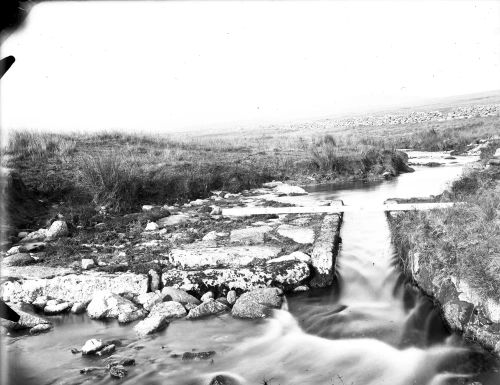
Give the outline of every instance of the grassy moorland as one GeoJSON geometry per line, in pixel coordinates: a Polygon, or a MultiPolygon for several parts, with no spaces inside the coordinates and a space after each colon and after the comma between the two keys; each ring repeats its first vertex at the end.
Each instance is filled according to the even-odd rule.
{"type": "Polygon", "coordinates": [[[74,219],[74,225],[84,225],[85,219],[95,213],[95,207],[106,206],[109,212],[128,212],[148,203],[162,204],[185,201],[207,196],[211,190],[224,190],[235,192],[258,186],[263,182],[271,180],[291,180],[297,183],[311,183],[380,178],[385,171],[395,175],[408,170],[405,154],[395,150],[399,148],[412,148],[424,150],[462,150],[469,142],[498,133],[498,116],[401,125],[350,127],[331,127],[327,125],[301,124],[256,131],[191,136],[187,138],[106,132],[91,134],[62,134],[21,131],[10,132],[8,143],[2,149],[2,164],[18,172],[26,185],[37,197],[59,205],[58,211],[74,219]]]}
{"type": "MultiPolygon", "coordinates": [[[[443,195],[442,199],[450,199],[462,203],[448,209],[423,212],[407,212],[392,219],[391,223],[395,243],[405,269],[409,269],[407,255],[409,249],[414,254],[419,252],[419,262],[440,281],[451,276],[464,279],[483,295],[498,298],[500,294],[500,167],[491,167],[487,169],[466,171],[462,178],[453,183],[449,193],[443,195]]],[[[500,141],[491,147],[500,147],[500,141]]]]}

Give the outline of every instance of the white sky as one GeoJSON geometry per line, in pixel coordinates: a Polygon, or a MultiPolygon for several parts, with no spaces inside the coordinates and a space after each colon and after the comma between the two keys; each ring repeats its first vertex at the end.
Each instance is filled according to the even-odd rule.
{"type": "Polygon", "coordinates": [[[418,102],[423,99],[500,89],[500,1],[405,1],[235,2],[80,2],[42,3],[32,9],[25,27],[7,38],[2,47],[2,56],[14,55],[17,61],[1,81],[1,120],[3,128],[29,128],[59,130],[128,129],[169,131],[193,127],[216,127],[226,123],[259,123],[325,116],[377,107],[418,102]]]}

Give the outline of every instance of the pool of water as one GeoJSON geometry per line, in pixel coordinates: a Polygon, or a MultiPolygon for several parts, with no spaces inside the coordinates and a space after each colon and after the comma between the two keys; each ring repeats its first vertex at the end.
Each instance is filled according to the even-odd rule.
{"type": "Polygon", "coordinates": [[[81,367],[102,366],[102,359],[71,354],[71,348],[80,348],[88,338],[119,339],[122,345],[117,350],[117,355],[135,358],[137,363],[120,382],[126,384],[207,384],[218,373],[228,373],[240,384],[292,385],[296,384],[355,385],[379,384],[398,385],[421,384],[468,384],[478,380],[484,385],[499,384],[498,362],[478,346],[465,343],[460,337],[447,331],[431,301],[406,282],[398,270],[385,213],[368,209],[392,197],[415,197],[441,193],[449,182],[461,174],[463,164],[459,163],[435,168],[417,167],[415,172],[387,181],[375,183],[353,183],[338,187],[325,185],[309,187],[309,196],[294,198],[295,202],[310,204],[317,200],[342,199],[346,205],[361,206],[367,209],[345,214],[341,232],[342,241],[337,262],[337,279],[334,287],[286,296],[288,311],[279,310],[270,319],[254,321],[237,320],[228,315],[199,320],[180,320],[172,322],[164,332],[138,340],[133,330],[134,323],[123,326],[115,322],[90,321],[85,315],[68,315],[53,317],[55,329],[43,335],[10,337],[3,341],[8,354],[8,370],[3,370],[4,380],[14,384],[107,384],[116,382],[104,370],[80,375],[81,367]],[[184,361],[176,356],[187,351],[216,351],[211,360],[184,361]]]}

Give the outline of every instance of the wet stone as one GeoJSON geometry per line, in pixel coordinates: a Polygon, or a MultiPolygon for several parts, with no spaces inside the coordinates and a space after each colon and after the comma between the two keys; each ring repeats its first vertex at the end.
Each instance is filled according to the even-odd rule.
{"type": "Polygon", "coordinates": [[[122,378],[126,376],[127,375],[127,371],[124,367],[123,365],[117,365],[110,367],[109,371],[110,375],[111,376],[117,378],[122,378]]]}
{"type": "Polygon", "coordinates": [[[206,352],[185,352],[182,356],[182,360],[205,360],[209,359],[215,355],[217,353],[214,351],[208,351],[206,352]]]}

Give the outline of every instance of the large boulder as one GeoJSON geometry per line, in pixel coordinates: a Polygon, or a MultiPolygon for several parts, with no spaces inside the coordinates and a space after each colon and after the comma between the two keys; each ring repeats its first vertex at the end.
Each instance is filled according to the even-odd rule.
{"type": "Polygon", "coordinates": [[[195,308],[191,309],[188,314],[186,318],[189,319],[194,319],[222,313],[229,310],[229,308],[221,302],[212,300],[204,302],[195,308]]]}
{"type": "Polygon", "coordinates": [[[47,230],[46,235],[46,239],[49,240],[53,240],[67,235],[68,233],[68,227],[65,221],[61,220],[55,220],[51,225],[49,229],[47,230]]]}
{"type": "Polygon", "coordinates": [[[87,307],[87,312],[90,318],[94,319],[117,318],[119,322],[125,323],[133,321],[144,317],[146,314],[144,310],[139,308],[132,302],[118,295],[108,291],[102,291],[95,294],[92,300],[87,307]]]}
{"type": "Polygon", "coordinates": [[[283,291],[277,288],[267,288],[263,289],[256,289],[243,294],[238,298],[232,309],[232,316],[240,318],[262,318],[268,316],[272,309],[277,309],[281,307],[283,300],[282,296],[283,291]]]}
{"type": "Polygon", "coordinates": [[[196,298],[185,291],[174,287],[169,286],[165,286],[162,290],[162,294],[164,295],[164,301],[173,301],[178,302],[182,304],[186,304],[188,303],[192,304],[197,305],[202,302],[196,298]]]}
{"type": "Polygon", "coordinates": [[[150,315],[158,314],[167,317],[167,319],[177,318],[181,318],[187,315],[186,310],[182,304],[178,302],[174,301],[166,301],[168,302],[163,302],[155,305],[150,311],[150,315]]]}
{"type": "Polygon", "coordinates": [[[36,260],[28,253],[16,253],[5,257],[2,260],[2,265],[5,266],[21,266],[31,264],[36,262],[36,260]]]}
{"type": "Polygon", "coordinates": [[[13,310],[20,316],[19,321],[15,322],[4,320],[2,320],[2,325],[6,327],[9,330],[16,330],[31,329],[40,325],[51,325],[51,322],[40,317],[26,312],[14,307],[13,306],[13,310]]]}
{"type": "Polygon", "coordinates": [[[168,320],[167,316],[157,313],[153,313],[155,314],[150,314],[147,318],[139,322],[134,328],[137,334],[141,336],[144,336],[155,333],[164,329],[168,324],[168,320]]]}

